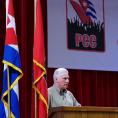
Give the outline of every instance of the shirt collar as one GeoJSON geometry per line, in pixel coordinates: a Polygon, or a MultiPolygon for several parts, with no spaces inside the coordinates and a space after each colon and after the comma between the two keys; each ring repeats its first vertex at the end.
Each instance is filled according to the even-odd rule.
{"type": "Polygon", "coordinates": [[[67,92],[66,88],[64,91],[64,89],[60,89],[54,85],[53,86],[60,95],[64,95],[64,93],[68,93],[67,92]]]}

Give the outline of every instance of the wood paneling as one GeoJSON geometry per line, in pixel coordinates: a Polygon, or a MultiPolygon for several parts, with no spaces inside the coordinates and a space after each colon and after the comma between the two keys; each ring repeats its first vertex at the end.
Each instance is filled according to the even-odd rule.
{"type": "Polygon", "coordinates": [[[62,107],[52,108],[49,112],[49,117],[47,118],[118,118],[118,107],[95,107],[87,106],[85,107],[62,107]]]}

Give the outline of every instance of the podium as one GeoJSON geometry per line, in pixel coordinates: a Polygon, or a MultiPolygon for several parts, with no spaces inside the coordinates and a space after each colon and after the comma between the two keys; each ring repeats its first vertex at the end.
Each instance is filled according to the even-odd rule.
{"type": "Polygon", "coordinates": [[[89,106],[85,106],[83,107],[56,107],[49,110],[49,113],[48,118],[118,118],[118,107],[97,107],[89,106]]]}

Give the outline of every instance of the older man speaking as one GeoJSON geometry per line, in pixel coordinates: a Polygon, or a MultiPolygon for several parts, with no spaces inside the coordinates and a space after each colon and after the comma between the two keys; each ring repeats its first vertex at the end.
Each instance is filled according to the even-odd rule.
{"type": "Polygon", "coordinates": [[[71,92],[67,90],[69,82],[69,74],[67,69],[63,68],[59,68],[55,70],[53,75],[53,79],[54,83],[53,86],[52,85],[49,89],[48,87],[48,100],[49,108],[53,107],[64,106],[81,106],[80,102],[79,104],[78,102],[71,92]]]}

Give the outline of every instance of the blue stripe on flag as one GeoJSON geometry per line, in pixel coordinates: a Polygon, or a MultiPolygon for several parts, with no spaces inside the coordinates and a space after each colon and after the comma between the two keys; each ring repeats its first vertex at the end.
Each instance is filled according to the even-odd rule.
{"type": "Polygon", "coordinates": [[[88,0],[87,3],[90,5],[94,6],[92,2],[88,0]]]}
{"type": "Polygon", "coordinates": [[[8,89],[7,76],[7,70],[5,70],[3,74],[3,83],[7,83],[3,85],[2,94],[2,96],[7,89],[8,89]]]}
{"type": "Polygon", "coordinates": [[[96,14],[96,12],[94,8],[90,6],[88,8],[93,12],[96,14]]]}
{"type": "Polygon", "coordinates": [[[1,100],[0,102],[0,118],[7,118],[6,115],[3,102],[1,100]]]}
{"type": "Polygon", "coordinates": [[[5,48],[4,55],[5,53],[4,58],[4,60],[7,61],[12,64],[18,67],[19,68],[20,68],[20,64],[21,66],[20,61],[20,57],[18,51],[12,47],[8,45],[6,45],[5,48]]]}
{"type": "Polygon", "coordinates": [[[91,12],[87,12],[86,14],[87,16],[91,16],[92,18],[97,19],[97,17],[93,14],[91,12]]]}
{"type": "Polygon", "coordinates": [[[18,105],[19,107],[19,101],[16,94],[13,89],[12,89],[10,93],[11,99],[10,97],[11,101],[14,101],[10,103],[12,104],[10,104],[12,112],[16,118],[20,118],[19,109],[18,105]],[[17,109],[16,110],[16,108],[17,108],[17,109]]]}
{"type": "MultiPolygon", "coordinates": [[[[17,95],[19,95],[19,93],[15,93],[18,91],[18,81],[22,76],[22,72],[20,68],[21,67],[20,64],[20,59],[18,51],[14,48],[8,45],[6,45],[4,51],[4,59],[3,61],[4,65],[3,80],[2,98],[2,101],[7,104],[8,104],[8,83],[7,85],[8,77],[7,68],[6,68],[7,66],[9,70],[10,86],[10,108],[12,115],[16,118],[20,118],[19,105],[19,99],[17,95]]],[[[8,110],[7,106],[3,106],[5,105],[1,102],[1,105],[2,103],[0,110],[1,108],[0,113],[0,118],[6,118],[6,115],[5,110],[6,108],[8,112],[8,110]]]]}

